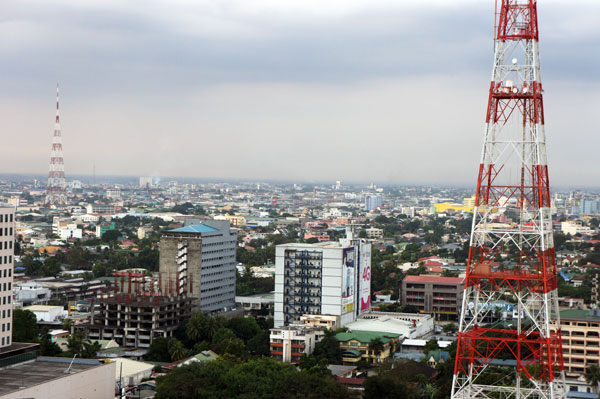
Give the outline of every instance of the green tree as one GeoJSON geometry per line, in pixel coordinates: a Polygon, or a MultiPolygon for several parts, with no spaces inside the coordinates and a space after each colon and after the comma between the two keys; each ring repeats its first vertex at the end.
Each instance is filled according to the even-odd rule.
{"type": "Polygon", "coordinates": [[[152,340],[150,345],[148,354],[146,356],[147,360],[151,361],[162,362],[170,362],[171,360],[168,348],[168,339],[163,337],[157,337],[152,340]]]}
{"type": "Polygon", "coordinates": [[[256,335],[249,340],[248,339],[247,348],[250,354],[258,357],[270,355],[270,332],[267,330],[265,330],[256,335]]]}
{"type": "Polygon", "coordinates": [[[366,379],[364,386],[365,387],[363,398],[366,399],[405,399],[409,398],[409,393],[405,385],[389,377],[371,376],[366,379]]]}
{"type": "Polygon", "coordinates": [[[13,316],[13,342],[36,342],[38,334],[37,320],[35,314],[28,310],[18,309],[14,309],[13,316]]]}
{"type": "Polygon", "coordinates": [[[179,340],[173,338],[169,340],[168,345],[168,351],[171,361],[176,361],[181,360],[188,356],[188,350],[184,346],[179,340]]]}
{"type": "Polygon", "coordinates": [[[235,399],[349,399],[348,391],[330,376],[321,376],[302,371],[297,371],[294,366],[276,361],[268,357],[241,363],[228,359],[220,359],[215,361],[200,363],[195,362],[189,365],[178,367],[170,373],[157,379],[157,390],[156,399],[190,399],[194,398],[235,399]]]}
{"type": "Polygon", "coordinates": [[[208,318],[202,311],[193,315],[188,321],[186,327],[186,334],[188,339],[193,342],[199,342],[206,338],[207,338],[208,318]]]}
{"type": "Polygon", "coordinates": [[[85,336],[85,332],[81,331],[77,331],[68,338],[67,343],[68,350],[73,354],[81,355],[84,348],[85,336]]]}
{"type": "Polygon", "coordinates": [[[41,332],[40,347],[40,355],[44,356],[48,356],[52,357],[60,355],[62,351],[58,345],[54,342],[52,342],[49,332],[48,328],[44,327],[41,332]]]}
{"type": "Polygon", "coordinates": [[[342,350],[340,349],[339,342],[335,336],[335,331],[330,330],[326,330],[324,336],[315,346],[313,353],[316,359],[320,360],[326,358],[329,364],[341,364],[342,360],[342,350]]]}
{"type": "Polygon", "coordinates": [[[383,341],[379,338],[374,338],[369,342],[368,347],[369,351],[370,350],[372,354],[376,356],[379,353],[384,350],[385,346],[383,341]]]}
{"type": "Polygon", "coordinates": [[[86,340],[83,342],[83,346],[80,355],[83,358],[92,358],[96,356],[97,354],[102,348],[101,344],[97,341],[86,340]]]}
{"type": "Polygon", "coordinates": [[[585,374],[585,378],[589,385],[594,387],[598,387],[600,384],[600,367],[597,366],[599,365],[589,365],[585,374]]]}
{"type": "Polygon", "coordinates": [[[431,351],[437,350],[440,348],[436,339],[431,339],[427,341],[424,348],[424,352],[427,353],[431,351]]]}
{"type": "Polygon", "coordinates": [[[122,234],[119,230],[115,229],[111,230],[109,230],[103,233],[101,237],[101,240],[106,243],[112,243],[117,241],[122,235],[122,234]]]}
{"type": "Polygon", "coordinates": [[[241,339],[245,342],[247,342],[253,337],[257,335],[261,330],[255,318],[247,317],[238,317],[230,320],[226,323],[226,327],[232,330],[237,337],[241,339]]]}

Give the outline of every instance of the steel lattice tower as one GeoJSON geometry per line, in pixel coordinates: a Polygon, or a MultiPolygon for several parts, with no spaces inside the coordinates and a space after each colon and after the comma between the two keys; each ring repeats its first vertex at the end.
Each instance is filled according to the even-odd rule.
{"type": "Polygon", "coordinates": [[[60,126],[59,105],[59,87],[57,83],[56,104],[56,115],[51,154],[47,187],[46,204],[51,205],[62,205],[66,203],[66,198],[64,165],[62,143],[62,138],[60,126]]]}
{"type": "Polygon", "coordinates": [[[482,156],[479,171],[468,262],[460,320],[458,342],[451,398],[565,398],[564,376],[557,293],[557,282],[547,161],[538,37],[537,0],[498,0],[496,5],[494,64],[489,92],[482,156]],[[488,323],[496,319],[499,300],[513,304],[513,320],[488,323]]]}

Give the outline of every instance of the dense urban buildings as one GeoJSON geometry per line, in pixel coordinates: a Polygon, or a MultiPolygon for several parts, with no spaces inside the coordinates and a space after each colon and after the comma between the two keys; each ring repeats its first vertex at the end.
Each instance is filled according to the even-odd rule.
{"type": "MultiPolygon", "coordinates": [[[[139,188],[137,180],[107,184],[68,183],[67,196],[72,203],[61,209],[44,206],[45,192],[34,180],[0,185],[0,200],[14,205],[15,265],[12,303],[34,313],[40,327],[49,327],[48,335],[65,351],[74,332],[86,331],[86,338],[103,346],[96,356],[107,360],[125,356],[140,363],[135,369],[153,370],[144,360],[153,353],[152,347],[166,341],[175,344],[187,321],[199,308],[213,317],[245,314],[259,323],[266,354],[281,361],[295,362],[322,346],[323,329],[348,328],[349,333],[370,334],[397,335],[399,344],[372,353],[367,342],[351,341],[365,351],[347,352],[342,362],[361,369],[388,358],[430,361],[434,365],[448,356],[444,348],[428,354],[426,344],[433,337],[453,340],[464,279],[471,218],[472,197],[469,190],[460,188],[344,186],[237,183],[185,183],[155,178],[152,187],[139,188]],[[386,197],[386,206],[364,211],[366,196],[386,197]],[[227,303],[211,303],[222,299],[206,297],[222,292],[227,303]],[[285,298],[295,309],[288,308],[287,326],[283,307],[285,298]],[[272,316],[277,324],[271,332],[267,323],[272,316]],[[295,278],[285,281],[286,268],[295,278]],[[363,263],[368,248],[371,253],[363,263]]],[[[598,215],[571,214],[573,208],[600,196],[592,192],[565,191],[553,194],[553,220],[557,235],[557,262],[561,266],[560,303],[564,308],[589,310],[591,278],[600,269],[595,247],[598,236],[598,215]]],[[[596,390],[584,380],[591,364],[567,360],[568,384],[582,394],[596,390]]],[[[518,315],[511,303],[495,301],[486,323],[513,322],[518,315]]],[[[507,223],[515,205],[507,203],[494,223],[500,227],[507,223]]],[[[203,338],[218,357],[226,348],[203,338]]],[[[197,356],[190,344],[185,355],[197,356]]],[[[564,359],[575,359],[573,349],[564,359]]],[[[173,362],[169,353],[164,361],[173,362]]]]}

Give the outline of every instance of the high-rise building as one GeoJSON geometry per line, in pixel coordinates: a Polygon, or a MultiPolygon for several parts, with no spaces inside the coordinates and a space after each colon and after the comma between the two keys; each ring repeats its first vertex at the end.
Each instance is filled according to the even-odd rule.
{"type": "Polygon", "coordinates": [[[152,188],[153,186],[153,178],[150,176],[139,177],[139,187],[142,188],[152,188]]]}
{"type": "Polygon", "coordinates": [[[11,345],[12,327],[12,309],[14,260],[14,225],[15,209],[12,205],[4,204],[0,204],[0,348],[6,347],[11,345]]]}
{"type": "Polygon", "coordinates": [[[64,205],[66,202],[66,188],[62,142],[62,137],[60,125],[59,106],[59,88],[57,83],[56,111],[55,124],[52,146],[48,178],[46,199],[45,202],[49,205],[64,205]]]}
{"type": "Polygon", "coordinates": [[[377,195],[367,195],[365,198],[365,210],[368,212],[379,207],[383,206],[383,200],[381,196],[377,195]]]}
{"type": "Polygon", "coordinates": [[[300,322],[300,317],[307,314],[339,316],[340,327],[357,319],[357,315],[370,309],[371,245],[362,240],[357,240],[350,236],[337,242],[327,242],[310,244],[302,243],[293,243],[277,245],[276,252],[275,301],[274,326],[279,327],[300,322]]]}
{"type": "Polygon", "coordinates": [[[235,305],[236,257],[237,236],[230,226],[228,221],[214,220],[202,220],[202,224],[189,225],[162,233],[160,244],[160,273],[166,278],[176,280],[175,294],[186,294],[194,298],[194,310],[208,312],[222,311],[235,305]]]}
{"type": "Polygon", "coordinates": [[[433,314],[437,320],[457,320],[461,308],[464,283],[464,279],[457,277],[443,277],[428,275],[413,276],[409,275],[404,278],[402,282],[402,304],[415,306],[420,312],[433,314]]]}

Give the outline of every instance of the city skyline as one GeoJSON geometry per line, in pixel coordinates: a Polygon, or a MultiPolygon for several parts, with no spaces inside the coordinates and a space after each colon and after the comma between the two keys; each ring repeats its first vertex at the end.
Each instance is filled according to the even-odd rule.
{"type": "MultiPolygon", "coordinates": [[[[262,0],[250,7],[238,1],[224,4],[177,2],[166,11],[158,1],[141,8],[117,3],[77,3],[65,1],[50,6],[28,7],[9,1],[1,28],[11,39],[0,45],[5,55],[0,103],[7,114],[8,137],[0,167],[7,173],[45,173],[51,144],[54,84],[60,80],[63,96],[61,100],[66,176],[90,173],[95,164],[97,175],[154,175],[224,179],[306,181],[372,181],[391,184],[436,184],[473,185],[473,166],[479,163],[487,83],[489,79],[491,3],[470,1],[447,2],[343,2],[321,7],[309,2],[276,3],[262,0]]],[[[542,46],[549,160],[552,186],[587,185],[598,178],[593,155],[599,139],[584,133],[593,122],[593,107],[598,104],[598,79],[593,75],[599,30],[592,19],[598,6],[589,1],[576,2],[580,7],[549,1],[540,4],[542,46]]]]}

